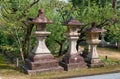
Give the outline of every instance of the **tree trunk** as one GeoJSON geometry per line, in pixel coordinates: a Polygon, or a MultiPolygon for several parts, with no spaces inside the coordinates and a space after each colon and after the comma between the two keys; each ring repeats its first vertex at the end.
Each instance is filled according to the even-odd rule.
{"type": "Polygon", "coordinates": [[[117,46],[120,51],[120,42],[119,43],[118,41],[117,46]]]}
{"type": "Polygon", "coordinates": [[[24,62],[25,64],[24,54],[22,50],[22,48],[20,48],[20,52],[23,64],[24,62]]]}
{"type": "Polygon", "coordinates": [[[60,45],[60,47],[58,56],[60,57],[62,54],[62,44],[58,44],[60,45]]]}
{"type": "Polygon", "coordinates": [[[112,0],[112,8],[115,9],[116,7],[116,1],[118,0],[112,0]]]}
{"type": "Polygon", "coordinates": [[[60,45],[59,53],[58,51],[58,57],[62,56],[62,55],[65,50],[62,50],[64,42],[66,41],[64,40],[61,41],[61,42],[57,40],[54,41],[60,45]]]}
{"type": "Polygon", "coordinates": [[[28,26],[27,27],[25,38],[23,42],[22,49],[24,53],[24,58],[28,57],[28,51],[30,50],[30,46],[31,34],[32,30],[34,25],[33,24],[28,26]]]}

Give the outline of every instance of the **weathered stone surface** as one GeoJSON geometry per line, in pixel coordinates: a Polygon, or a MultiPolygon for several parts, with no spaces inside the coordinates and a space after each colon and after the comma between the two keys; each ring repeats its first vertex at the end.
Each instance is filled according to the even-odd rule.
{"type": "Polygon", "coordinates": [[[63,68],[59,66],[57,67],[52,67],[48,68],[44,69],[46,68],[33,70],[27,69],[29,68],[25,65],[23,65],[23,68],[25,72],[26,73],[30,75],[36,75],[37,73],[50,72],[57,72],[55,71],[59,72],[63,71],[63,68]]]}
{"type": "Polygon", "coordinates": [[[76,36],[72,35],[69,35],[69,39],[68,37],[70,43],[69,46],[68,52],[63,58],[61,62],[60,60],[60,64],[63,68],[64,66],[64,70],[68,70],[66,71],[77,68],[81,68],[86,67],[86,63],[84,61],[83,57],[81,56],[80,55],[77,51],[76,46],[76,42],[78,38],[78,36],[74,35],[76,36]]]}
{"type": "Polygon", "coordinates": [[[46,60],[54,59],[54,56],[51,54],[31,54],[29,58],[32,62],[44,60],[46,60]],[[47,59],[45,59],[45,58],[46,58],[47,59]]]}
{"type": "Polygon", "coordinates": [[[35,54],[46,54],[44,53],[49,54],[50,52],[45,43],[45,41],[46,37],[51,33],[49,32],[44,32],[36,31],[35,34],[37,39],[37,43],[36,47],[31,51],[35,54]]]}
{"type": "Polygon", "coordinates": [[[30,59],[26,59],[24,67],[25,72],[29,74],[36,73],[46,72],[57,71],[62,71],[63,69],[63,68],[59,66],[58,62],[59,61],[53,58],[52,59],[48,58],[49,59],[45,58],[41,58],[43,59],[39,59],[38,61],[31,61],[30,59]]]}
{"type": "Polygon", "coordinates": [[[88,67],[103,67],[104,65],[103,61],[102,63],[101,60],[98,58],[94,58],[90,59],[92,58],[87,58],[86,60],[88,67]]]}
{"type": "Polygon", "coordinates": [[[60,61],[60,65],[65,68],[63,69],[67,71],[69,70],[77,68],[86,68],[86,63],[84,61],[83,57],[82,57],[77,53],[75,54],[71,54],[73,55],[67,54],[63,57],[62,61],[60,61]]]}

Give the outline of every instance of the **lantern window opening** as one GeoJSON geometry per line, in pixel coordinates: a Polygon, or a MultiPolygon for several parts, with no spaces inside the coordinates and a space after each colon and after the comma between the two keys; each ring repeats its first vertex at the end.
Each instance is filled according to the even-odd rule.
{"type": "Polygon", "coordinates": [[[46,24],[44,23],[38,23],[40,24],[36,24],[36,30],[39,31],[46,31],[46,24]]]}
{"type": "Polygon", "coordinates": [[[76,27],[72,27],[72,32],[77,32],[77,31],[76,27]]]}

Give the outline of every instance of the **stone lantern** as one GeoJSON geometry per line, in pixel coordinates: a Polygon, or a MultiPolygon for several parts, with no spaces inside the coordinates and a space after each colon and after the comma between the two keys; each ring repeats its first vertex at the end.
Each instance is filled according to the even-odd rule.
{"type": "Polygon", "coordinates": [[[101,37],[101,41],[100,44],[103,48],[104,47],[108,44],[107,43],[104,38],[105,36],[106,29],[105,31],[104,27],[102,27],[101,37]]]}
{"type": "Polygon", "coordinates": [[[45,43],[46,36],[47,37],[50,33],[51,32],[47,32],[46,29],[46,24],[52,23],[52,21],[48,19],[44,16],[44,12],[43,10],[39,10],[39,12],[38,17],[35,18],[29,21],[28,22],[28,23],[35,24],[36,26],[36,30],[35,34],[37,39],[37,45],[33,50],[30,55],[28,59],[26,59],[24,68],[25,70],[28,74],[33,73],[40,72],[53,71],[60,70],[58,71],[63,70],[63,68],[59,66],[58,62],[51,53],[47,47],[45,43]]]}
{"type": "Polygon", "coordinates": [[[74,69],[80,67],[86,67],[86,63],[84,61],[83,57],[81,57],[76,48],[76,44],[78,39],[79,39],[79,35],[80,35],[78,32],[80,24],[81,25],[83,25],[83,23],[81,23],[77,20],[75,20],[72,16],[66,23],[65,21],[65,25],[68,27],[66,35],[68,39],[69,43],[69,47],[68,51],[65,55],[60,63],[61,66],[65,68],[63,69],[68,71],[70,69],[74,69]]]}
{"type": "Polygon", "coordinates": [[[97,46],[100,42],[99,38],[99,34],[103,31],[101,29],[97,28],[94,22],[91,24],[91,28],[87,29],[87,41],[86,41],[91,47],[90,52],[88,52],[87,58],[88,66],[93,67],[98,67],[103,66],[103,64],[99,58],[99,57],[96,47],[97,49],[97,46]]]}

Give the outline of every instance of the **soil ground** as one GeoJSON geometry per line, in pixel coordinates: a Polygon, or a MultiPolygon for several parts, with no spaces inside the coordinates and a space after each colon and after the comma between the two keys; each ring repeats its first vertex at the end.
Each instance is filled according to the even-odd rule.
{"type": "Polygon", "coordinates": [[[108,58],[117,59],[115,60],[120,60],[120,50],[113,49],[109,48],[98,48],[98,51],[99,55],[103,57],[107,56],[108,58]]]}

